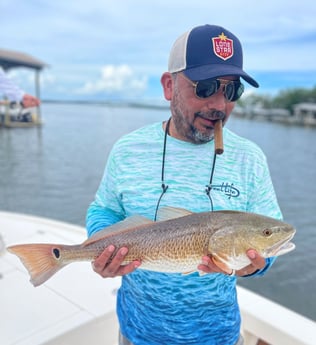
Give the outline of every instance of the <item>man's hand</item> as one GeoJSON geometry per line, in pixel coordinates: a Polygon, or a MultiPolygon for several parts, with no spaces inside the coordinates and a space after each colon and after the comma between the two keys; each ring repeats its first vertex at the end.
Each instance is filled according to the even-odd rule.
{"type": "Polygon", "coordinates": [[[124,260],[128,252],[128,248],[124,247],[118,249],[114,256],[113,255],[116,249],[113,245],[110,245],[101,253],[99,257],[92,262],[93,270],[104,278],[112,277],[121,276],[128,274],[132,272],[141,265],[141,262],[138,260],[133,261],[127,265],[123,265],[124,260]]]}
{"type": "Polygon", "coordinates": [[[21,103],[24,108],[35,107],[39,106],[40,102],[41,101],[37,98],[33,96],[28,94],[24,94],[23,98],[21,102],[21,103]]]}
{"type": "MultiPolygon", "coordinates": [[[[236,277],[237,276],[243,276],[252,274],[257,271],[264,268],[266,264],[265,258],[264,258],[258,254],[255,250],[251,249],[250,248],[247,252],[247,257],[251,260],[251,264],[250,264],[242,269],[235,272],[236,277]]],[[[223,269],[218,266],[213,262],[212,258],[208,256],[204,256],[202,259],[202,262],[198,267],[199,270],[206,273],[222,273],[230,275],[234,272],[231,270],[229,271],[223,267],[223,269]]]]}
{"type": "Polygon", "coordinates": [[[250,275],[254,273],[259,270],[263,269],[266,265],[266,261],[264,257],[260,256],[255,250],[251,249],[250,248],[247,252],[247,255],[250,260],[251,260],[251,264],[250,264],[242,269],[237,271],[236,270],[236,275],[241,276],[250,275]]]}

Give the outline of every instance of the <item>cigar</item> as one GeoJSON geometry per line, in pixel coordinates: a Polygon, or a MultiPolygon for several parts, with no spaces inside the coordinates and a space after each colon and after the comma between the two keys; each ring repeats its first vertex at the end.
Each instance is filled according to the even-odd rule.
{"type": "Polygon", "coordinates": [[[218,120],[215,122],[214,131],[214,135],[215,149],[215,153],[217,154],[221,154],[224,152],[223,139],[223,133],[222,124],[222,120],[218,120]]]}

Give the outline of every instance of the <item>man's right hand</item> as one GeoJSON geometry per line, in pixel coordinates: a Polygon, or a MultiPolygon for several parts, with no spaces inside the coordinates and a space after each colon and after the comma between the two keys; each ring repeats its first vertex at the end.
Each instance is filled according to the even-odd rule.
{"type": "Polygon", "coordinates": [[[113,255],[116,249],[114,245],[110,245],[100,254],[101,255],[92,262],[92,266],[93,270],[104,278],[112,277],[121,276],[131,273],[141,265],[141,262],[138,260],[133,261],[125,265],[123,263],[128,252],[128,248],[125,247],[119,248],[114,256],[113,255]]]}

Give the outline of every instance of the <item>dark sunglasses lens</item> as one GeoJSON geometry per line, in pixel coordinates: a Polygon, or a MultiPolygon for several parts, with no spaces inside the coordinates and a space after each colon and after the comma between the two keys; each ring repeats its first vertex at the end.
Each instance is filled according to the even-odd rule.
{"type": "Polygon", "coordinates": [[[199,81],[196,86],[196,95],[200,98],[206,98],[211,96],[217,92],[220,86],[220,82],[218,80],[214,79],[209,79],[207,80],[199,81]]]}
{"type": "Polygon", "coordinates": [[[244,85],[238,81],[233,81],[225,85],[225,96],[227,100],[233,102],[239,99],[244,91],[244,85]]]}

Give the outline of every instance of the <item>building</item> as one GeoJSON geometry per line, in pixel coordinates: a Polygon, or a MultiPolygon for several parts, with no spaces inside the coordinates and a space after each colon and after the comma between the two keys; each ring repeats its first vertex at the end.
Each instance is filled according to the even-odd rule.
{"type": "Polygon", "coordinates": [[[294,104],[293,110],[294,116],[298,123],[305,125],[312,125],[316,126],[316,103],[300,103],[295,105],[294,104]]]}

